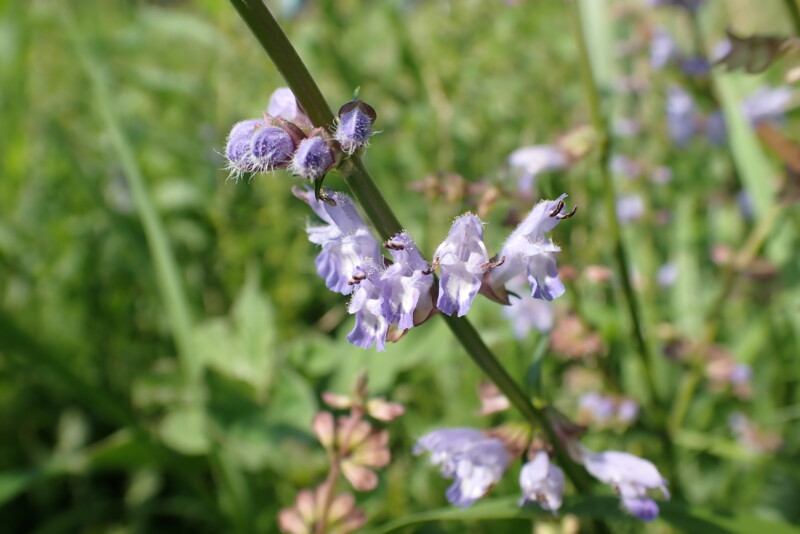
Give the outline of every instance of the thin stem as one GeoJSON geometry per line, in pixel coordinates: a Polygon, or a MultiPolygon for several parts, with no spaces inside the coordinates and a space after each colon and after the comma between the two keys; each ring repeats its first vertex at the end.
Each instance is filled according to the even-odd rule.
{"type": "Polygon", "coordinates": [[[775,223],[781,219],[785,208],[781,205],[777,205],[774,209],[768,212],[753,229],[736,255],[725,267],[722,277],[722,285],[710,308],[703,336],[695,350],[689,364],[690,368],[681,385],[670,415],[668,423],[670,434],[674,434],[679,431],[701,379],[703,370],[703,357],[707,352],[716,337],[725,303],[736,285],[739,274],[747,269],[753,261],[769,236],[775,223]]]}
{"type": "Polygon", "coordinates": [[[785,5],[793,24],[794,30],[798,37],[800,35],[800,8],[795,0],[784,0],[785,5]]]}
{"type": "Polygon", "coordinates": [[[613,252],[634,334],[639,356],[644,372],[646,382],[653,401],[649,403],[660,415],[661,410],[658,400],[658,392],[652,370],[650,349],[647,342],[640,310],[630,277],[630,266],[616,212],[616,196],[615,185],[609,170],[609,163],[612,147],[607,120],[602,110],[600,92],[594,77],[579,4],[577,1],[572,3],[572,24],[578,50],[579,62],[585,90],[589,104],[592,122],[596,137],[600,172],[604,193],[603,198],[607,221],[613,243],[613,252]]]}
{"type": "MultiPolygon", "coordinates": [[[[230,0],[275,64],[316,127],[333,124],[333,115],[321,92],[284,33],[266,6],[259,0],[230,0]]],[[[588,493],[589,487],[587,480],[577,469],[561,445],[546,415],[532,404],[520,387],[508,374],[467,319],[443,316],[448,326],[473,360],[489,377],[531,424],[541,427],[551,440],[561,464],[577,489],[582,493],[588,493]]],[[[343,167],[342,171],[346,181],[368,217],[382,238],[389,238],[403,228],[360,159],[355,155],[343,167]]]]}

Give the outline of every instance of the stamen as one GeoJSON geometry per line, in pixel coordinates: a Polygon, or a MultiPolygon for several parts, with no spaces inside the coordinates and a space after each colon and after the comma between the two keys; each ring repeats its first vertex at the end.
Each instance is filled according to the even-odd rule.
{"type": "Polygon", "coordinates": [[[562,220],[570,218],[574,216],[577,210],[577,206],[574,206],[572,210],[568,213],[564,214],[557,214],[555,217],[562,220]]]}
{"type": "Polygon", "coordinates": [[[488,270],[488,269],[492,269],[501,265],[505,262],[506,257],[504,255],[499,261],[493,262],[488,262],[481,265],[481,268],[488,270]]]}
{"type": "Polygon", "coordinates": [[[423,275],[428,275],[433,273],[439,266],[441,261],[441,257],[437,257],[431,265],[429,270],[423,271],[422,272],[423,275]]]}

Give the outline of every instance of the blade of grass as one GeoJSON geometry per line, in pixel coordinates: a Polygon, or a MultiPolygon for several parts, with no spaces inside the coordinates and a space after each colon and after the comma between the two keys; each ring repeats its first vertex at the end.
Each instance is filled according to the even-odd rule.
{"type": "Polygon", "coordinates": [[[190,387],[198,385],[201,369],[200,363],[194,356],[191,337],[192,323],[190,309],[177,264],[166,231],[150,195],[145,181],[135,157],[133,148],[124,132],[115,109],[108,77],[102,65],[90,51],[84,37],[69,13],[63,20],[79,61],[89,79],[95,98],[96,108],[105,127],[130,190],[148,243],[159,291],[166,309],[173,337],[184,374],[190,387]]]}

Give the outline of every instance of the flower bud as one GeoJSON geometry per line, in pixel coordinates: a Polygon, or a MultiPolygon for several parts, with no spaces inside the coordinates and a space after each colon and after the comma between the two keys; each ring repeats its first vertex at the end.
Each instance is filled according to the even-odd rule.
{"type": "Polygon", "coordinates": [[[291,90],[287,86],[274,91],[270,98],[268,109],[268,113],[275,117],[279,117],[295,124],[301,128],[312,129],[313,125],[291,90]]]}
{"type": "Polygon", "coordinates": [[[232,176],[237,176],[245,172],[253,172],[257,170],[256,166],[251,157],[251,141],[257,129],[267,125],[265,122],[259,119],[248,119],[237,123],[232,128],[227,140],[225,155],[228,161],[228,166],[232,176]]]}
{"type": "Polygon", "coordinates": [[[309,138],[303,140],[298,146],[291,163],[290,168],[293,173],[308,179],[312,180],[320,177],[327,173],[334,165],[336,157],[334,152],[324,135],[323,129],[315,129],[309,138]]]}
{"type": "Polygon", "coordinates": [[[352,154],[360,148],[368,144],[368,140],[372,132],[372,126],[377,116],[375,110],[370,106],[361,100],[356,100],[346,104],[340,108],[335,138],[341,145],[343,151],[349,155],[352,154]]]}

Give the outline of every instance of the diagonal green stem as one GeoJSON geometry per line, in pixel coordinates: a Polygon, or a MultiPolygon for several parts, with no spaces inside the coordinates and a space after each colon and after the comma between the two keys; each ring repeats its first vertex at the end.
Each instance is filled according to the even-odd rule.
{"type": "MultiPolygon", "coordinates": [[[[230,0],[281,73],[315,126],[329,126],[333,123],[334,117],[315,82],[277,22],[261,0],[230,0]]],[[[472,359],[489,377],[531,424],[543,428],[553,445],[561,464],[580,493],[589,493],[588,482],[563,449],[546,415],[532,404],[520,387],[506,371],[467,319],[444,316],[446,323],[472,359]]],[[[342,170],[346,181],[370,220],[383,239],[402,231],[402,226],[381,194],[360,158],[353,156],[342,170]]]]}

